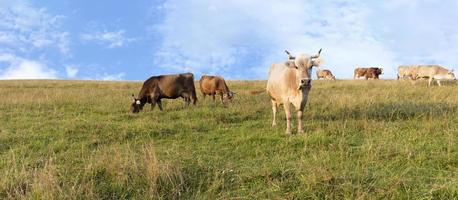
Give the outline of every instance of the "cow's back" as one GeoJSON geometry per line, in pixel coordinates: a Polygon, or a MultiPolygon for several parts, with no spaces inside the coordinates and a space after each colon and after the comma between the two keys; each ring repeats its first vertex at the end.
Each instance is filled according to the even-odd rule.
{"type": "Polygon", "coordinates": [[[431,77],[437,74],[444,74],[448,72],[448,70],[438,65],[419,65],[416,70],[416,77],[420,78],[424,78],[431,77]]]}
{"type": "Polygon", "coordinates": [[[326,78],[327,74],[327,71],[329,70],[317,70],[317,77],[320,78],[326,78]]]}
{"type": "Polygon", "coordinates": [[[215,78],[216,77],[212,76],[203,75],[199,81],[200,89],[203,94],[213,94],[215,92],[215,88],[216,84],[215,78]]]}
{"type": "Polygon", "coordinates": [[[185,73],[183,74],[163,75],[158,77],[157,83],[160,89],[163,96],[169,98],[175,98],[180,97],[183,92],[195,92],[193,73],[185,73]]]}
{"type": "Polygon", "coordinates": [[[329,70],[323,70],[323,74],[325,77],[332,76],[333,76],[332,72],[329,70]]]}

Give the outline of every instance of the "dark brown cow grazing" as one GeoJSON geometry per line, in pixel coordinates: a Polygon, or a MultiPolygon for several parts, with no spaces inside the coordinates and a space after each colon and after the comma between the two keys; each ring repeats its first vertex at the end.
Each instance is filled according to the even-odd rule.
{"type": "Polygon", "coordinates": [[[226,98],[230,101],[231,101],[235,93],[229,90],[229,89],[223,77],[217,76],[213,76],[203,75],[199,81],[200,85],[200,89],[204,98],[208,95],[212,96],[213,97],[213,101],[215,101],[215,95],[218,94],[221,96],[221,102],[224,103],[224,95],[226,95],[226,98]]]}
{"type": "Polygon", "coordinates": [[[157,76],[153,76],[148,79],[144,82],[142,87],[136,99],[132,93],[133,102],[131,105],[131,113],[137,113],[144,108],[142,107],[147,103],[151,103],[151,109],[153,109],[157,103],[161,111],[162,109],[161,99],[165,98],[170,99],[175,99],[181,96],[185,101],[188,106],[192,98],[194,106],[196,104],[197,98],[195,90],[194,81],[194,77],[192,73],[182,73],[184,74],[163,75],[157,76]]]}
{"type": "Polygon", "coordinates": [[[371,79],[379,79],[379,75],[383,73],[383,68],[380,68],[372,67],[370,68],[356,68],[354,71],[354,75],[353,79],[356,79],[360,77],[365,77],[366,80],[371,79]]]}

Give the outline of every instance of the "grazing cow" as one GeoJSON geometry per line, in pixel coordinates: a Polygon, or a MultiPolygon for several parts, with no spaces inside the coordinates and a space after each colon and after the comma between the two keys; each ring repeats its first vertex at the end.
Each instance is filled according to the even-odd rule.
{"type": "Polygon", "coordinates": [[[199,81],[200,87],[200,89],[204,98],[208,95],[212,96],[213,97],[213,101],[215,101],[215,95],[218,94],[221,96],[221,102],[224,103],[224,95],[226,95],[227,100],[231,101],[234,96],[234,92],[230,91],[223,77],[217,76],[213,76],[203,75],[199,81]]]}
{"type": "Polygon", "coordinates": [[[371,79],[379,79],[379,75],[383,73],[383,68],[380,68],[372,67],[370,68],[357,68],[354,70],[354,74],[353,79],[356,79],[361,77],[365,77],[366,80],[371,79]]]}
{"type": "Polygon", "coordinates": [[[432,82],[435,78],[440,86],[440,80],[445,79],[450,79],[454,80],[455,78],[455,74],[454,76],[453,70],[449,70],[441,66],[437,65],[418,65],[418,66],[415,71],[414,78],[415,80],[421,78],[429,78],[428,86],[430,86],[432,82]]]}
{"type": "Polygon", "coordinates": [[[131,113],[137,113],[144,108],[142,107],[147,103],[151,103],[151,109],[153,109],[157,103],[160,110],[163,110],[161,102],[161,98],[174,99],[181,97],[184,99],[187,105],[189,105],[192,98],[194,106],[196,104],[197,98],[195,90],[194,81],[194,77],[192,73],[184,73],[182,74],[163,75],[157,76],[153,76],[148,79],[144,82],[142,87],[136,99],[132,93],[133,102],[131,105],[131,113]]]}
{"type": "Polygon", "coordinates": [[[321,48],[317,55],[311,56],[304,54],[302,54],[296,57],[293,57],[294,61],[288,61],[285,63],[272,64],[270,68],[266,91],[271,98],[273,117],[272,127],[276,126],[276,116],[277,106],[283,104],[286,116],[287,127],[286,130],[286,134],[291,134],[291,115],[290,104],[293,104],[297,111],[298,129],[298,133],[303,133],[302,124],[302,115],[308,98],[308,94],[311,88],[312,68],[314,66],[319,66],[320,62],[319,56],[321,52],[321,48]]]}
{"type": "Polygon", "coordinates": [[[317,76],[318,81],[321,78],[329,80],[336,80],[335,76],[333,75],[331,71],[326,69],[322,70],[321,70],[317,68],[316,74],[317,76]]]}

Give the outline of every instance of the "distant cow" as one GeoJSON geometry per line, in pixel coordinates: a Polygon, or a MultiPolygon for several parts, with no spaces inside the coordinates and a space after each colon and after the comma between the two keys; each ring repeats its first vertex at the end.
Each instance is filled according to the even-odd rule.
{"type": "Polygon", "coordinates": [[[379,75],[381,75],[383,73],[382,68],[368,68],[365,75],[366,80],[371,79],[379,79],[379,75]]]}
{"type": "Polygon", "coordinates": [[[441,66],[437,65],[418,65],[414,73],[414,79],[427,78],[429,78],[428,86],[430,86],[432,81],[436,80],[439,86],[441,86],[440,81],[441,80],[456,80],[453,70],[449,70],[441,66]]]}
{"type": "Polygon", "coordinates": [[[298,133],[303,133],[302,124],[302,115],[308,98],[308,94],[311,88],[312,68],[314,66],[319,66],[320,61],[319,57],[321,52],[321,48],[317,55],[311,56],[304,54],[294,57],[287,52],[291,59],[285,63],[273,64],[271,65],[268,78],[266,90],[271,99],[273,115],[272,127],[276,126],[276,116],[277,106],[283,104],[286,116],[287,123],[286,134],[291,134],[291,116],[290,103],[296,108],[298,121],[298,133]]]}
{"type": "Polygon", "coordinates": [[[365,77],[366,80],[371,79],[379,79],[379,75],[383,73],[383,68],[369,67],[371,68],[357,68],[354,70],[354,74],[353,79],[356,79],[361,77],[365,77]]]}
{"type": "Polygon", "coordinates": [[[398,65],[398,70],[397,79],[400,80],[407,78],[414,79],[415,77],[413,76],[415,76],[418,65],[400,65],[399,67],[398,65]]]}
{"type": "Polygon", "coordinates": [[[323,70],[317,69],[316,73],[318,81],[321,78],[329,80],[336,80],[335,76],[334,76],[330,70],[325,69],[323,70]]]}
{"type": "Polygon", "coordinates": [[[151,109],[153,109],[157,103],[160,110],[163,110],[161,102],[161,99],[165,98],[168,99],[175,99],[181,96],[185,101],[188,106],[192,99],[194,106],[197,100],[194,83],[194,77],[192,73],[182,73],[184,74],[163,75],[157,76],[153,76],[148,79],[144,82],[142,87],[136,99],[132,93],[133,102],[131,105],[131,112],[136,113],[143,109],[143,106],[147,103],[151,103],[151,109]]]}
{"type": "Polygon", "coordinates": [[[226,95],[227,100],[231,101],[234,96],[234,92],[230,91],[223,77],[217,76],[213,76],[203,75],[200,80],[199,82],[200,86],[200,89],[204,98],[208,95],[212,96],[213,97],[213,101],[215,101],[215,95],[218,94],[221,96],[221,102],[224,103],[224,96],[226,95]]]}

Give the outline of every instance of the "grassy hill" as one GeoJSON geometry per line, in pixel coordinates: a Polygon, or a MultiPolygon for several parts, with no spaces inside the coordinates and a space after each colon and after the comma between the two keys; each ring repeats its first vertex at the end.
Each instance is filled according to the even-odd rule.
{"type": "Polygon", "coordinates": [[[164,100],[165,111],[146,109],[138,115],[129,114],[130,94],[139,92],[142,82],[54,81],[0,81],[0,198],[64,199],[152,199],[305,199],[342,199],[369,198],[416,199],[425,198],[450,199],[458,197],[458,86],[427,87],[425,82],[414,85],[407,81],[314,81],[308,104],[304,113],[305,135],[284,136],[285,124],[284,111],[280,109],[276,128],[271,128],[271,110],[270,101],[266,94],[250,95],[249,90],[261,90],[265,88],[265,81],[234,81],[228,83],[230,88],[238,93],[233,103],[225,106],[200,97],[197,106],[184,107],[184,100],[164,100]]]}

